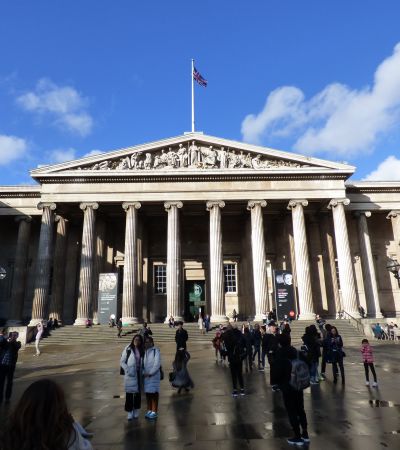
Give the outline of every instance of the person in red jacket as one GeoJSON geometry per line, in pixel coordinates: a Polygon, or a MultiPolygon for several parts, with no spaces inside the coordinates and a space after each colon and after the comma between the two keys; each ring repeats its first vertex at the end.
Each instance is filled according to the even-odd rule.
{"type": "Polygon", "coordinates": [[[374,366],[374,361],[372,348],[369,343],[368,339],[363,339],[362,342],[361,351],[364,365],[366,380],[366,386],[370,386],[369,377],[369,369],[370,369],[374,379],[374,381],[372,385],[373,387],[377,387],[378,386],[376,373],[374,366]]]}

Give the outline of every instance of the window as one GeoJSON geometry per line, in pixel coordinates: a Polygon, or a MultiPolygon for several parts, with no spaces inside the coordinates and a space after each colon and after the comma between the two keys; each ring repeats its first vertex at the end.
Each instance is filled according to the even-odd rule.
{"type": "Polygon", "coordinates": [[[236,264],[224,264],[224,282],[225,292],[228,293],[236,293],[237,291],[237,285],[236,268],[236,264]]]}
{"type": "Polygon", "coordinates": [[[167,267],[166,264],[156,264],[158,265],[154,265],[154,285],[155,293],[158,294],[166,294],[167,290],[167,275],[166,271],[167,267]]]}

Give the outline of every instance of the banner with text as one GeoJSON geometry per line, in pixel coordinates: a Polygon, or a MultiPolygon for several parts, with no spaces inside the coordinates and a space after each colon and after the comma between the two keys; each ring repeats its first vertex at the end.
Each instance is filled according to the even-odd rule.
{"type": "Polygon", "coordinates": [[[284,320],[285,316],[291,319],[296,319],[296,309],[294,295],[293,280],[293,276],[291,272],[287,271],[279,270],[274,270],[274,288],[276,308],[277,320],[284,320]]]}
{"type": "Polygon", "coordinates": [[[118,278],[116,273],[100,273],[99,276],[98,304],[98,316],[100,324],[108,324],[110,319],[111,314],[115,316],[116,321],[118,320],[116,316],[117,312],[118,278]]]}

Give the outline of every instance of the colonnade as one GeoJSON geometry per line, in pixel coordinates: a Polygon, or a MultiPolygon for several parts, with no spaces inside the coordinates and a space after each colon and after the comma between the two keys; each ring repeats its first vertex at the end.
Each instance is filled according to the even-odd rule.
{"type": "MultiPolygon", "coordinates": [[[[63,259],[66,249],[66,234],[68,226],[66,219],[55,215],[56,203],[39,203],[38,208],[42,210],[42,215],[35,280],[31,325],[50,316],[62,319],[62,298],[65,280],[63,259]],[[52,300],[48,306],[49,281],[52,262],[53,226],[57,222],[57,238],[55,243],[52,300]]],[[[95,232],[96,214],[99,204],[95,202],[80,203],[83,217],[82,243],[76,325],[85,325],[86,319],[92,317],[96,299],[93,298],[94,285],[93,280],[96,270],[95,232]]],[[[299,319],[312,319],[314,315],[309,256],[304,210],[309,205],[306,199],[289,200],[287,208],[292,212],[293,235],[299,314],[299,319]]],[[[328,206],[332,213],[342,301],[342,309],[354,317],[360,317],[345,211],[349,199],[330,199],[328,206]]],[[[211,316],[213,322],[226,321],[222,242],[221,212],[225,205],[224,200],[205,202],[205,208],[209,213],[209,248],[210,268],[209,273],[211,316]]],[[[123,281],[122,322],[133,324],[141,320],[141,313],[138,309],[137,276],[137,247],[138,211],[141,207],[141,202],[123,202],[122,207],[126,213],[124,277],[123,281]]],[[[181,295],[181,266],[179,216],[184,203],[180,201],[168,201],[163,204],[168,216],[167,249],[167,308],[166,321],[172,314],[177,320],[183,317],[184,307],[181,295]]],[[[267,207],[266,200],[249,200],[247,204],[251,219],[251,245],[253,272],[255,320],[261,320],[263,314],[268,308],[268,295],[263,215],[263,209],[267,207]]],[[[9,324],[19,324],[22,318],[28,249],[31,221],[31,217],[18,217],[19,224],[9,324]]],[[[372,213],[365,211],[356,213],[358,225],[368,316],[381,317],[377,285],[367,221],[372,213]]],[[[395,241],[400,242],[400,211],[391,211],[386,218],[392,220],[395,241]]]]}

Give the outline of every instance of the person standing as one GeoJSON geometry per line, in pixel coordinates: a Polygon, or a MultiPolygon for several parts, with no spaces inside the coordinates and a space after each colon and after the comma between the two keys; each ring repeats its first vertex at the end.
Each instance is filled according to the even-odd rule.
{"type": "Polygon", "coordinates": [[[321,381],[325,380],[326,376],[325,374],[326,370],[326,365],[329,361],[330,363],[329,347],[331,336],[331,330],[332,326],[329,324],[325,324],[324,329],[324,337],[322,343],[322,355],[320,381],[321,381]]]}
{"type": "Polygon", "coordinates": [[[187,332],[183,327],[183,323],[181,320],[179,323],[178,321],[178,326],[176,331],[175,340],[177,348],[177,350],[181,349],[185,349],[186,351],[187,342],[189,337],[187,332]]]}
{"type": "Polygon", "coordinates": [[[345,383],[345,377],[343,359],[345,355],[343,351],[343,342],[342,337],[338,333],[336,326],[332,326],[331,331],[331,335],[329,343],[329,352],[330,358],[332,362],[332,366],[334,381],[335,385],[337,383],[338,369],[338,365],[339,367],[343,386],[345,383]]]}
{"type": "Polygon", "coordinates": [[[190,360],[190,355],[187,351],[183,350],[178,350],[176,353],[174,362],[173,363],[173,372],[174,376],[171,385],[176,388],[178,388],[178,394],[180,394],[182,389],[185,389],[186,392],[190,392],[188,391],[195,386],[191,378],[187,368],[188,361],[190,360]]]}
{"type": "Polygon", "coordinates": [[[143,327],[139,330],[139,334],[142,336],[143,342],[144,342],[147,336],[152,336],[152,334],[153,334],[151,330],[148,326],[147,322],[144,322],[143,327]]]}
{"type": "Polygon", "coordinates": [[[199,314],[198,321],[198,323],[200,334],[204,334],[205,333],[204,330],[204,322],[201,314],[199,314]]]}
{"type": "Polygon", "coordinates": [[[0,359],[0,405],[3,401],[4,387],[6,383],[5,398],[5,404],[9,403],[12,394],[13,380],[17,361],[18,357],[18,352],[21,347],[21,343],[17,341],[18,337],[18,332],[11,332],[8,339],[7,339],[5,347],[0,359]]]}
{"type": "Polygon", "coordinates": [[[243,336],[244,342],[246,348],[245,369],[246,373],[253,370],[253,334],[249,329],[248,327],[245,327],[243,332],[243,336]]]}
{"type": "Polygon", "coordinates": [[[144,391],[146,395],[147,403],[147,412],[145,416],[148,419],[152,420],[158,418],[158,405],[161,375],[161,359],[160,350],[154,346],[154,342],[152,336],[147,336],[145,340],[145,349],[143,365],[144,391]]]}
{"type": "Polygon", "coordinates": [[[37,325],[37,329],[35,339],[35,346],[36,352],[35,356],[39,356],[41,354],[40,349],[40,341],[42,337],[43,333],[43,326],[41,322],[40,321],[37,325]]]}
{"type": "Polygon", "coordinates": [[[144,345],[143,340],[141,335],[137,334],[133,338],[130,344],[123,350],[120,361],[121,370],[121,374],[124,374],[124,386],[126,395],[125,404],[125,410],[128,414],[127,418],[130,422],[133,418],[138,418],[141,405],[141,393],[142,371],[143,367],[144,345]]]}
{"type": "Polygon", "coordinates": [[[117,337],[120,338],[121,338],[122,328],[123,330],[123,325],[122,318],[119,318],[118,322],[117,323],[117,328],[118,332],[117,337]]]}
{"type": "MultiPolygon", "coordinates": [[[[304,400],[303,389],[297,389],[291,384],[292,374],[292,362],[298,358],[298,352],[295,348],[291,346],[291,341],[289,336],[285,334],[279,336],[279,347],[276,352],[276,356],[274,364],[276,376],[279,381],[279,387],[282,392],[285,408],[295,436],[286,440],[291,445],[302,446],[310,441],[307,429],[307,419],[304,407],[304,400]]],[[[308,376],[308,370],[306,365],[305,368],[308,376]]]]}
{"type": "Polygon", "coordinates": [[[376,373],[374,365],[374,360],[372,348],[369,343],[368,339],[363,339],[362,342],[361,350],[364,367],[366,380],[365,384],[368,386],[370,385],[369,378],[369,369],[370,369],[374,379],[372,386],[377,387],[378,385],[376,373]]]}
{"type": "Polygon", "coordinates": [[[257,322],[254,327],[253,334],[252,332],[253,337],[253,341],[254,351],[252,357],[253,362],[255,362],[255,358],[257,354],[257,366],[259,371],[261,367],[261,352],[260,354],[261,348],[261,333],[259,324],[257,322]]]}
{"type": "Polygon", "coordinates": [[[234,322],[237,322],[238,316],[237,311],[236,313],[236,309],[233,309],[232,316],[234,322]]]}
{"type": "Polygon", "coordinates": [[[206,331],[208,333],[210,329],[210,316],[207,314],[204,319],[205,332],[206,331]]]}
{"type": "Polygon", "coordinates": [[[244,384],[242,370],[242,363],[246,356],[246,347],[243,335],[237,328],[229,324],[227,327],[227,331],[223,333],[223,339],[226,349],[231,373],[233,388],[232,395],[234,398],[238,398],[238,383],[240,388],[240,395],[245,396],[244,384]]]}
{"type": "Polygon", "coordinates": [[[278,348],[278,340],[277,327],[275,322],[272,322],[269,324],[268,331],[266,334],[264,343],[266,351],[268,361],[270,368],[270,384],[273,391],[279,390],[278,381],[274,369],[274,364],[275,360],[276,352],[278,348]]]}
{"type": "Polygon", "coordinates": [[[307,356],[308,363],[310,364],[310,383],[314,385],[319,383],[318,368],[319,359],[321,355],[320,347],[321,343],[320,336],[315,325],[311,325],[305,328],[305,333],[302,338],[304,345],[304,350],[307,356]]]}

